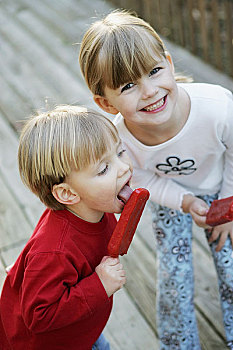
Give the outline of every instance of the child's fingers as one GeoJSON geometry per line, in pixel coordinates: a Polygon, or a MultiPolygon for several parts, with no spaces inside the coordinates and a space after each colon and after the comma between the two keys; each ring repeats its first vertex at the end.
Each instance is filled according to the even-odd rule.
{"type": "Polygon", "coordinates": [[[206,224],[206,216],[202,216],[195,214],[197,213],[192,213],[192,215],[193,219],[198,226],[204,228],[208,229],[211,227],[206,224]]]}
{"type": "Polygon", "coordinates": [[[208,240],[209,243],[211,243],[217,240],[221,232],[221,231],[218,230],[220,229],[214,228],[212,231],[211,235],[208,240]]]}
{"type": "Polygon", "coordinates": [[[121,273],[121,277],[126,277],[126,272],[123,268],[120,273],[121,273]]]}
{"type": "Polygon", "coordinates": [[[201,206],[203,207],[199,207],[197,210],[197,214],[201,216],[206,216],[208,212],[208,208],[201,206]]]}
{"type": "Polygon", "coordinates": [[[119,265],[118,263],[116,267],[117,271],[123,270],[123,266],[120,262],[119,265]]]}
{"type": "Polygon", "coordinates": [[[223,247],[226,241],[228,236],[228,232],[223,232],[220,237],[218,244],[215,250],[217,251],[215,252],[219,252],[223,247]]]}
{"type": "Polygon", "coordinates": [[[216,248],[216,252],[219,252],[223,247],[228,237],[229,236],[230,236],[232,247],[233,245],[233,233],[231,230],[229,233],[229,229],[228,229],[222,225],[218,225],[220,226],[215,228],[212,231],[212,233],[208,240],[209,243],[211,243],[215,241],[219,238],[219,241],[216,248]],[[221,227],[222,226],[224,227],[221,227]]]}
{"type": "Polygon", "coordinates": [[[127,280],[125,276],[124,277],[122,280],[122,287],[126,282],[127,280]]]}
{"type": "Polygon", "coordinates": [[[104,256],[101,261],[101,263],[105,262],[109,257],[108,256],[104,256]]]}
{"type": "Polygon", "coordinates": [[[111,266],[115,266],[119,264],[119,258],[115,258],[109,257],[111,258],[107,259],[107,263],[111,266]]]}
{"type": "Polygon", "coordinates": [[[230,232],[230,236],[232,248],[233,250],[233,232],[230,232]]]}
{"type": "Polygon", "coordinates": [[[119,263],[119,256],[118,258],[114,258],[109,256],[104,256],[101,261],[101,263],[105,262],[110,265],[115,265],[119,263]]]}

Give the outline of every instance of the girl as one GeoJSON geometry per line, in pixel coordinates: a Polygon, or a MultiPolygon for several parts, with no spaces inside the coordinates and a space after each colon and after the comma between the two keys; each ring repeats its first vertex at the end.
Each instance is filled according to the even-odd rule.
{"type": "Polygon", "coordinates": [[[233,106],[231,92],[221,87],[207,84],[181,83],[175,75],[171,56],[166,50],[161,39],[150,25],[136,16],[124,11],[114,11],[101,20],[94,23],[85,34],[81,46],[79,60],[82,72],[97,104],[106,112],[117,115],[115,123],[134,164],[133,185],[147,187],[151,193],[153,221],[153,227],[156,235],[159,264],[158,278],[157,323],[161,349],[200,350],[200,346],[193,302],[194,287],[191,243],[192,235],[192,219],[201,227],[206,229],[207,238],[210,244],[218,275],[224,325],[229,348],[233,350],[233,306],[231,302],[233,295],[233,261],[232,256],[233,222],[215,227],[212,232],[205,222],[208,209],[212,200],[232,195],[233,181],[233,106]],[[226,299],[226,291],[232,297],[226,299]]]}

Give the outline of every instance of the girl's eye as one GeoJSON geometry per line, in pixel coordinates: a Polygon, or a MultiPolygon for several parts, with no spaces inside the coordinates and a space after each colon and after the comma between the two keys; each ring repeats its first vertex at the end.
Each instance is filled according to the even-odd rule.
{"type": "Polygon", "coordinates": [[[149,73],[149,77],[155,74],[160,70],[163,69],[161,67],[157,67],[155,68],[149,73]]]}
{"type": "Polygon", "coordinates": [[[128,90],[134,86],[134,83],[129,83],[125,85],[121,90],[121,92],[123,92],[127,90],[128,90]]]}
{"type": "Polygon", "coordinates": [[[123,148],[122,150],[118,152],[118,157],[121,157],[122,156],[124,152],[126,152],[125,148],[124,150],[123,148]]]}
{"type": "Polygon", "coordinates": [[[108,164],[106,164],[103,170],[101,170],[98,174],[98,176],[104,175],[107,171],[109,167],[108,164]]]}

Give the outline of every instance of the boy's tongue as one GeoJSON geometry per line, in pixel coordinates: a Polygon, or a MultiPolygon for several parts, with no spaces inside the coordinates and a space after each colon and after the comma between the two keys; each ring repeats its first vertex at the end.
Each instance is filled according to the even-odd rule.
{"type": "Polygon", "coordinates": [[[129,185],[125,185],[121,190],[118,195],[118,198],[124,202],[125,205],[128,200],[130,196],[133,191],[130,187],[129,185]]]}

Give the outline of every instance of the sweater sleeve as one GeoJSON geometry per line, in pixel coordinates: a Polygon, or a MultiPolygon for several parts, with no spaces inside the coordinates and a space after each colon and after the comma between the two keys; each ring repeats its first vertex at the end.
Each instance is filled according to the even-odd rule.
{"type": "Polygon", "coordinates": [[[32,257],[25,271],[20,298],[21,306],[21,310],[26,326],[32,331],[36,333],[58,329],[89,317],[105,304],[110,304],[111,300],[107,295],[103,286],[98,276],[95,272],[82,279],[82,270],[85,266],[75,267],[63,252],[55,252],[51,253],[39,253],[32,257]]]}
{"type": "Polygon", "coordinates": [[[233,128],[233,103],[232,94],[228,100],[228,103],[226,107],[227,112],[226,113],[225,127],[223,132],[222,141],[226,148],[225,155],[225,159],[222,185],[219,196],[220,198],[224,198],[233,195],[233,138],[232,134],[233,128]]]}
{"type": "Polygon", "coordinates": [[[134,168],[133,178],[132,183],[133,187],[145,187],[149,190],[150,194],[150,199],[156,203],[174,209],[182,211],[182,207],[183,196],[186,194],[194,194],[189,191],[174,181],[173,180],[160,177],[153,172],[139,168],[134,168]]]}

